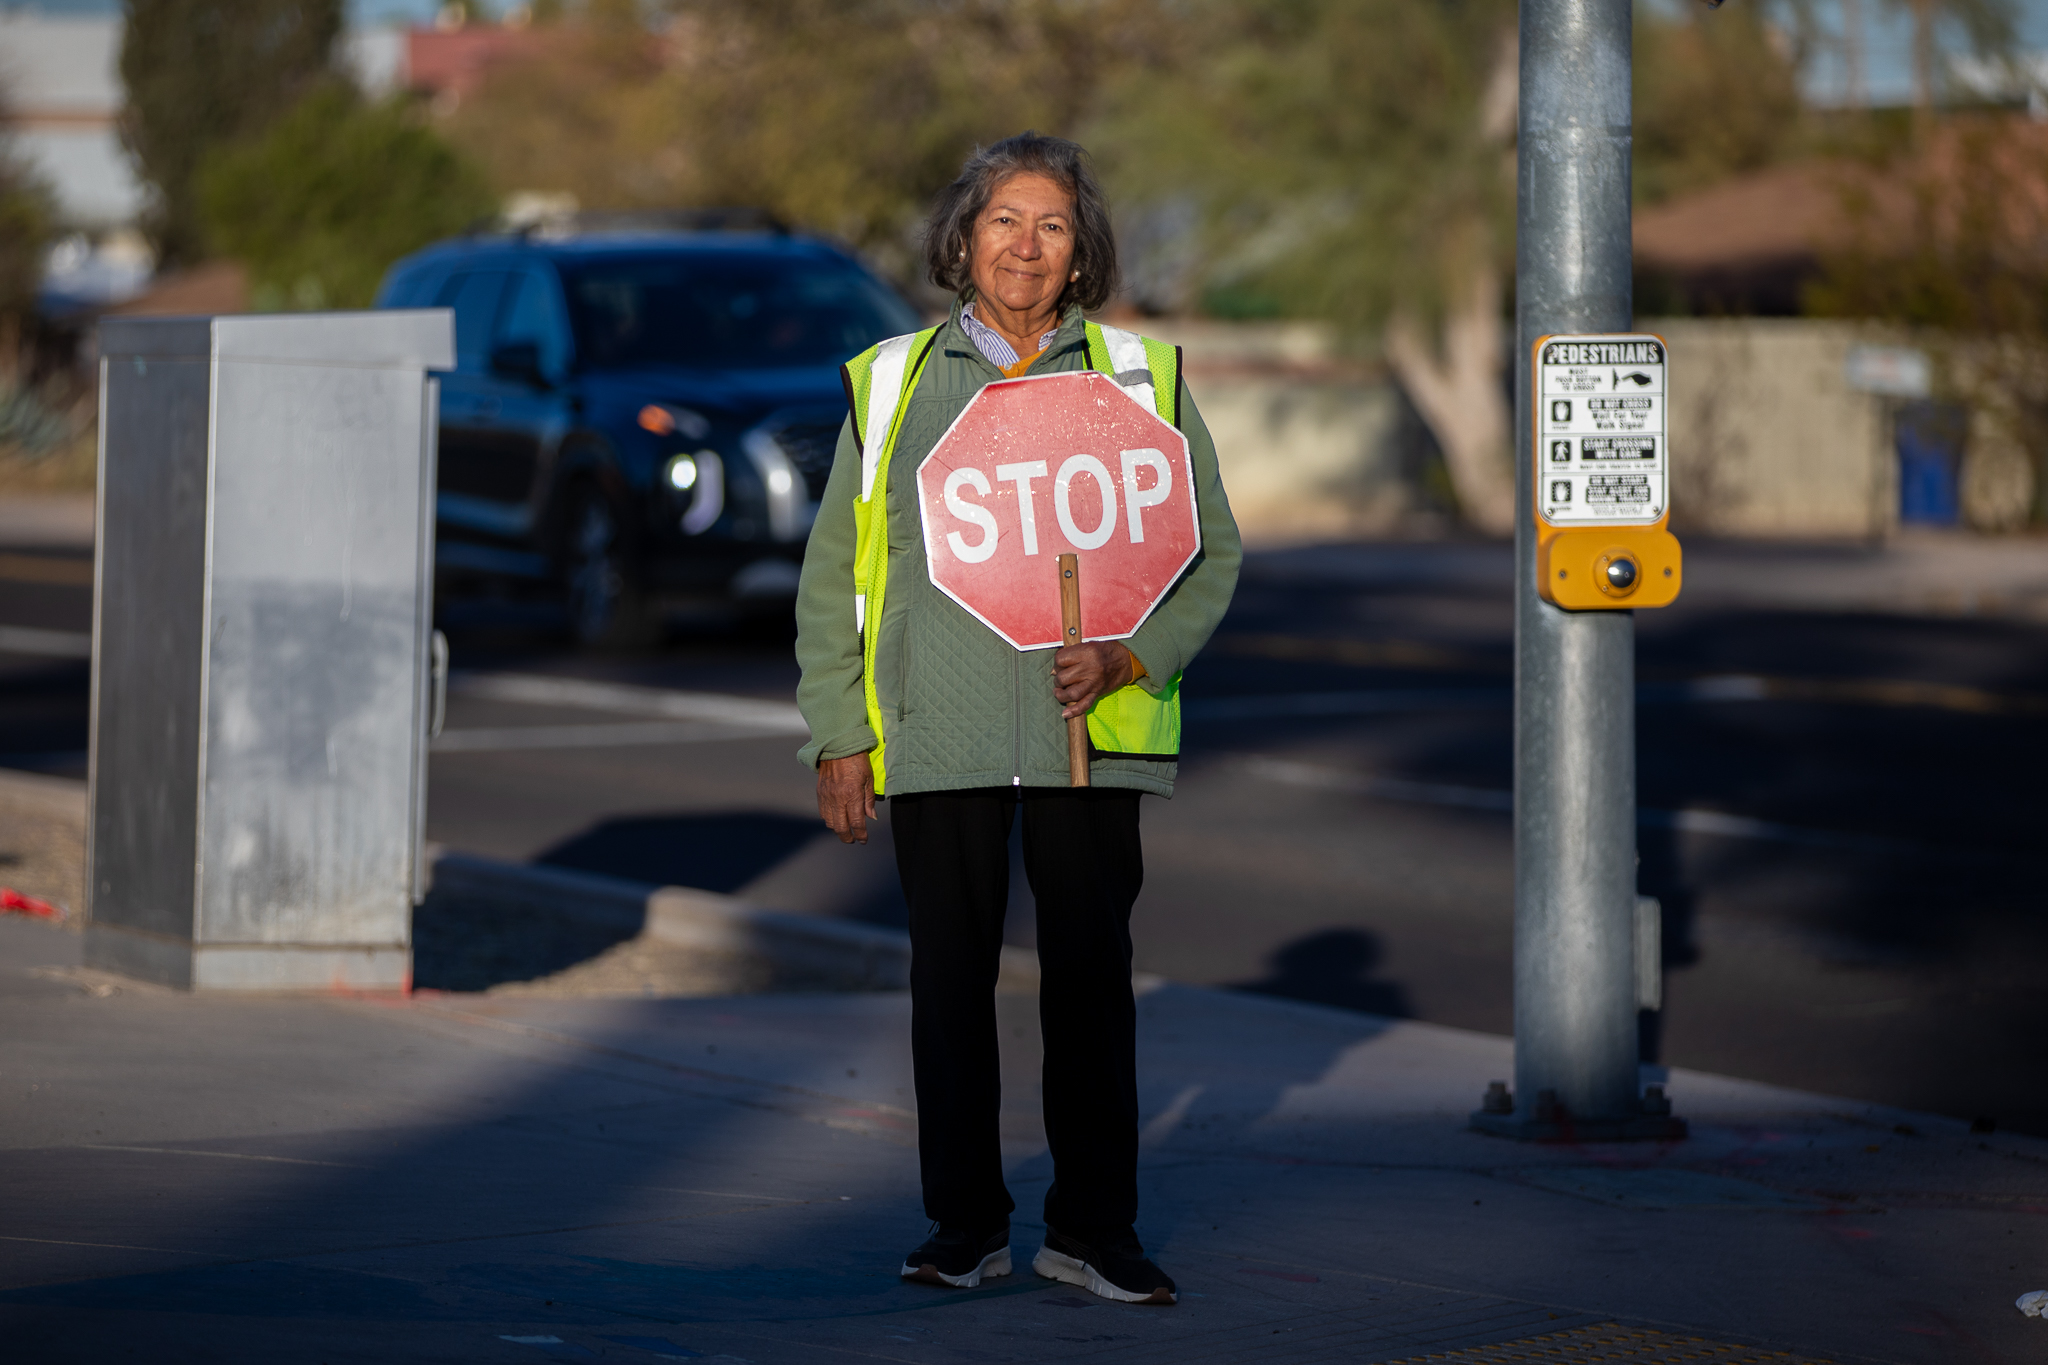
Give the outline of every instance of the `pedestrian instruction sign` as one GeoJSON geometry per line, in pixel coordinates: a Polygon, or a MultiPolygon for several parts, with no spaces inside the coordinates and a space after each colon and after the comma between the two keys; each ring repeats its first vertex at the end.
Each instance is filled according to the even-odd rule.
{"type": "Polygon", "coordinates": [[[1656,524],[1668,512],[1667,371],[1665,344],[1656,335],[1552,335],[1541,342],[1536,355],[1537,506],[1542,519],[1555,526],[1615,526],[1656,524]]]}

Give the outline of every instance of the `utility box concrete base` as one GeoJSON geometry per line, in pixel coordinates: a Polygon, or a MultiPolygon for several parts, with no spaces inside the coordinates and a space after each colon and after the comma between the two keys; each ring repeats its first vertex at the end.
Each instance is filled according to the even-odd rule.
{"type": "Polygon", "coordinates": [[[436,389],[428,371],[453,365],[452,315],[436,311],[186,319],[108,319],[102,326],[100,453],[85,956],[90,965],[184,988],[239,990],[403,989],[410,984],[410,919],[420,886],[430,655],[436,389]]]}
{"type": "Polygon", "coordinates": [[[1625,1119],[1593,1119],[1580,1122],[1561,1115],[1548,1119],[1480,1110],[1470,1116],[1470,1128],[1477,1132],[1525,1141],[1546,1142],[1588,1142],[1681,1141],[1688,1136],[1689,1128],[1685,1119],[1672,1116],[1647,1114],[1625,1119]]]}

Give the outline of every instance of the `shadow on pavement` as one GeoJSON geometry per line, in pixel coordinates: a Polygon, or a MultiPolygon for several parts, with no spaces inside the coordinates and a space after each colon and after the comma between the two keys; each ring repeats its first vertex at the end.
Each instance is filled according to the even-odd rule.
{"type": "MultiPolygon", "coordinates": [[[[491,894],[453,884],[434,890],[414,914],[414,987],[422,989],[476,992],[518,983],[541,983],[550,993],[696,996],[737,991],[830,989],[842,981],[805,972],[784,973],[760,963],[718,958],[718,967],[675,945],[646,940],[637,916],[591,916],[558,906],[550,893],[491,894]]],[[[538,865],[599,876],[640,887],[679,886],[737,897],[759,907],[902,929],[907,921],[884,819],[872,844],[852,851],[841,846],[812,818],[745,810],[702,814],[622,817],[601,821],[566,839],[535,860],[538,865]]]]}
{"type": "MultiPolygon", "coordinates": [[[[1641,1059],[1947,1114],[2022,1132],[2048,1133],[2048,1113],[2028,1077],[2042,1074],[2048,1004],[2037,983],[2048,927],[2040,911],[2039,801],[2029,783],[2048,737],[2040,718],[1953,706],[1836,704],[1788,697],[1755,704],[1640,704],[1637,711],[1638,809],[1638,890],[1661,901],[1665,1009],[1639,1016],[1641,1059]],[[1675,827],[1673,813],[1756,822],[1748,834],[1675,827]]],[[[1697,613],[1660,622],[1639,640],[1640,677],[1700,676],[1754,669],[1827,679],[1935,676],[1945,685],[2018,693],[2036,685],[2039,650],[1968,651],[1958,623],[1902,621],[1889,628],[1900,638],[1867,639],[1861,622],[1819,613],[1697,613]]],[[[1410,746],[1375,775],[1508,789],[1512,753],[1501,732],[1491,753],[1476,745],[1477,726],[1410,746]]],[[[1370,725],[1354,721],[1313,732],[1323,750],[1340,752],[1370,725]]]]}
{"type": "MultiPolygon", "coordinates": [[[[34,1270],[18,1245],[0,1313],[23,1360],[106,1360],[147,1341],[174,1342],[179,1360],[357,1362],[735,1355],[772,1365],[840,1353],[903,1359],[896,1343],[919,1343],[950,1359],[1066,1356],[1036,1319],[1046,1298],[1067,1311],[1096,1305],[1022,1272],[969,1295],[903,1284],[894,1256],[922,1234],[909,1109],[906,1012],[899,997],[552,1003],[470,1009],[122,995],[96,1014],[97,1034],[76,1049],[89,1071],[114,1056],[163,1078],[152,1096],[181,1135],[132,1146],[42,1145],[10,1162],[16,1235],[72,1238],[89,1226],[99,1246],[66,1242],[60,1269],[38,1244],[34,1270]],[[317,1098],[326,1120],[273,1123],[271,1114],[215,1115],[221,1092],[256,1094],[287,1120],[317,1098]]],[[[1314,1083],[1358,1031],[1316,1029],[1281,1067],[1252,1054],[1218,1078],[1198,1013],[1157,1001],[1189,1046],[1164,1056],[1153,1086],[1169,1095],[1202,1076],[1230,1113],[1177,1107],[1196,1130],[1254,1123],[1290,1083],[1314,1083]]],[[[1212,1330],[1270,1310],[1253,1284],[1205,1282],[1212,1330]]],[[[1214,1184],[1182,1177],[1146,1214],[1154,1243],[1180,1243],[1186,1201],[1214,1184]]],[[[1016,1245],[1028,1258],[1043,1155],[1011,1159],[1021,1209],[1016,1245]]],[[[1177,1321],[1110,1318],[1125,1346],[1173,1347],[1177,1321]]],[[[1028,1043],[1006,1058],[1006,1088],[1023,1089],[1035,1051],[1028,1043]]],[[[63,988],[30,980],[31,1009],[63,988]]]]}
{"type": "Polygon", "coordinates": [[[1405,990],[1399,983],[1372,979],[1384,954],[1379,936],[1366,930],[1344,928],[1319,931],[1292,941],[1270,956],[1268,975],[1257,980],[1235,983],[1230,988],[1395,1018],[1413,1018],[1405,990]]]}
{"type": "Polygon", "coordinates": [[[658,885],[680,885],[729,895],[783,862],[817,837],[821,829],[817,818],[799,818],[778,812],[745,810],[712,814],[628,817],[605,820],[538,856],[537,863],[658,885]]]}
{"type": "Polygon", "coordinates": [[[413,912],[415,990],[482,991],[501,984],[531,981],[559,973],[596,957],[635,936],[636,930],[624,923],[554,913],[545,906],[435,890],[413,912]]]}

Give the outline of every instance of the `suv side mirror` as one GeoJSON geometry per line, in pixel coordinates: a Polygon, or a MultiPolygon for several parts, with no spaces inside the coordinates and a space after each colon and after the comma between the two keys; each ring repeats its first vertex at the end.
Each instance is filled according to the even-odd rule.
{"type": "Polygon", "coordinates": [[[537,388],[551,388],[552,384],[542,367],[539,343],[532,341],[512,341],[493,347],[489,357],[489,368],[493,373],[525,382],[537,388]]]}

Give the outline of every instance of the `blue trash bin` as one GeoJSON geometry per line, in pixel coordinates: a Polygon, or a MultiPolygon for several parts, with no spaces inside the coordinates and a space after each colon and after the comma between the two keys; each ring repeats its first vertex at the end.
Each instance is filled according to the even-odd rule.
{"type": "Polygon", "coordinates": [[[1960,520],[1959,473],[1967,427],[1967,412],[1958,405],[1922,400],[1901,404],[1894,423],[1899,465],[1900,521],[1907,524],[1953,526],[1960,520]]]}

